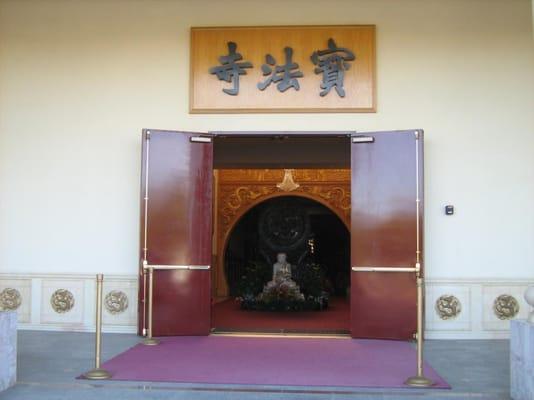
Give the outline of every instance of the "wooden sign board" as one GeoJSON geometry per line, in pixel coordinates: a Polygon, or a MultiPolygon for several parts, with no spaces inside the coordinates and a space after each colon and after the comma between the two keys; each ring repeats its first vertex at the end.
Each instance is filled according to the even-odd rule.
{"type": "Polygon", "coordinates": [[[294,112],[376,112],[375,83],[375,27],[371,25],[349,26],[226,27],[216,28],[191,28],[191,42],[190,113],[271,113],[294,112]]]}

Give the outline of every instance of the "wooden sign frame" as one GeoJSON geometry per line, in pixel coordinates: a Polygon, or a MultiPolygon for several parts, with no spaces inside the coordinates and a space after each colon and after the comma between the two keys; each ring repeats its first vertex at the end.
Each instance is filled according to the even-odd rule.
{"type": "Polygon", "coordinates": [[[376,112],[376,32],[375,25],[329,25],[325,26],[273,26],[251,27],[191,27],[189,112],[194,114],[247,113],[371,113],[376,112]],[[312,52],[328,49],[329,39],[333,39],[337,47],[348,49],[354,53],[355,59],[347,62],[348,68],[344,73],[343,86],[345,97],[341,96],[333,86],[325,96],[320,96],[323,73],[314,71],[317,66],[311,60],[312,52]],[[284,49],[287,45],[293,49],[292,61],[298,64],[298,69],[304,76],[298,79],[300,90],[291,87],[282,92],[277,88],[277,84],[273,82],[262,91],[256,85],[270,77],[262,74],[262,65],[267,63],[266,55],[271,54],[279,66],[286,62],[284,49]],[[234,42],[237,46],[236,52],[242,55],[240,62],[252,62],[252,68],[246,68],[245,74],[239,76],[239,93],[235,96],[224,93],[222,89],[232,88],[232,82],[221,80],[210,69],[221,65],[219,57],[229,55],[228,42],[234,42]]]}

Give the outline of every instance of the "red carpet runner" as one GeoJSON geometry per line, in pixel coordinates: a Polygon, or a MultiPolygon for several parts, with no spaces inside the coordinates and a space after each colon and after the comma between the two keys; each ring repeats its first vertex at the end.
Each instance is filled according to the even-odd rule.
{"type": "MultiPolygon", "coordinates": [[[[140,344],[105,363],[103,367],[112,373],[115,380],[151,381],[194,383],[271,385],[402,388],[406,378],[415,373],[416,355],[414,348],[408,342],[372,340],[338,339],[312,339],[208,336],[204,337],[173,337],[163,338],[159,346],[144,346],[140,344]]],[[[425,373],[436,382],[433,388],[451,388],[430,366],[425,365],[425,373]]]]}

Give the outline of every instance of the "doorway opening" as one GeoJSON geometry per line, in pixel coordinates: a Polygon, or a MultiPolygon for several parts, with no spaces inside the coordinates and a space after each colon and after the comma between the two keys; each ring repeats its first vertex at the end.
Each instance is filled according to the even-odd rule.
{"type": "MultiPolygon", "coordinates": [[[[153,336],[178,335],[207,335],[211,329],[232,328],[224,319],[212,318],[215,303],[231,298],[227,281],[232,269],[225,267],[227,244],[234,230],[246,213],[261,203],[276,197],[306,197],[326,206],[350,229],[350,318],[345,312],[343,320],[349,324],[352,337],[402,339],[412,338],[417,327],[416,272],[420,277],[424,268],[422,231],[423,217],[423,132],[419,130],[380,132],[357,135],[353,132],[245,132],[235,133],[213,132],[209,134],[144,130],[141,190],[142,195],[138,331],[144,335],[151,324],[153,336]]],[[[287,262],[299,267],[300,258],[293,255],[291,250],[278,260],[278,270],[296,283],[287,285],[295,295],[304,294],[307,285],[298,282],[300,273],[289,269],[287,262]]],[[[333,309],[331,300],[341,295],[324,290],[334,286],[324,277],[321,291],[328,292],[328,306],[316,311],[298,309],[280,314],[292,321],[303,314],[324,315],[333,309]]],[[[323,324],[294,327],[296,332],[325,331],[323,324]]],[[[275,330],[286,331],[294,328],[285,322],[270,326],[275,330]]],[[[251,310],[264,316],[270,312],[251,310]]],[[[277,254],[275,248],[270,254],[271,260],[277,254]]]]}
{"type": "MultiPolygon", "coordinates": [[[[310,198],[329,208],[350,230],[350,311],[342,320],[348,323],[352,337],[401,339],[412,338],[417,326],[416,271],[421,275],[424,267],[422,234],[423,214],[423,132],[419,130],[370,133],[358,136],[353,132],[245,132],[235,133],[213,132],[209,134],[144,130],[141,190],[142,194],[139,299],[139,334],[145,334],[151,320],[153,336],[178,335],[207,335],[211,329],[231,328],[225,319],[219,320],[214,306],[219,300],[231,298],[226,275],[232,270],[225,267],[227,243],[240,220],[258,204],[276,197],[293,196],[310,198]]],[[[307,285],[295,282],[301,278],[298,271],[288,273],[287,261],[299,267],[299,258],[286,251],[278,260],[278,271],[296,281],[287,285],[293,294],[304,295],[307,285]]],[[[325,278],[320,290],[328,293],[328,308],[321,299],[319,310],[297,309],[279,312],[289,321],[302,314],[324,315],[333,310],[331,299],[340,296],[325,289],[333,286],[325,278]]],[[[247,329],[289,331],[294,327],[285,322],[261,329],[256,324],[247,329]]],[[[305,328],[300,324],[295,327],[295,332],[325,331],[325,324],[319,323],[305,328]]],[[[246,310],[264,315],[280,311],[253,310],[246,310]]]]}
{"type": "Polygon", "coordinates": [[[283,195],[264,200],[247,211],[234,226],[228,237],[224,254],[224,272],[230,297],[212,306],[212,330],[222,332],[242,331],[253,332],[285,332],[339,334],[350,332],[350,234],[344,222],[330,209],[317,201],[304,197],[292,195],[283,195]],[[284,277],[273,272],[281,254],[290,265],[289,270],[284,277]]]}

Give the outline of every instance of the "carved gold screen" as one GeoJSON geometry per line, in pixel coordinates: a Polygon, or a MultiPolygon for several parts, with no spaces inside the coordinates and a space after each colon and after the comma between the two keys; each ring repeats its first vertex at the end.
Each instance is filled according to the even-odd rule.
{"type": "Polygon", "coordinates": [[[214,239],[214,284],[214,293],[216,297],[224,297],[228,295],[228,289],[224,269],[224,255],[228,239],[236,223],[245,213],[256,205],[270,198],[282,196],[300,196],[312,199],[324,205],[333,211],[350,230],[350,169],[295,169],[291,170],[277,169],[220,169],[215,171],[214,187],[215,199],[214,210],[215,214],[214,239]]]}

